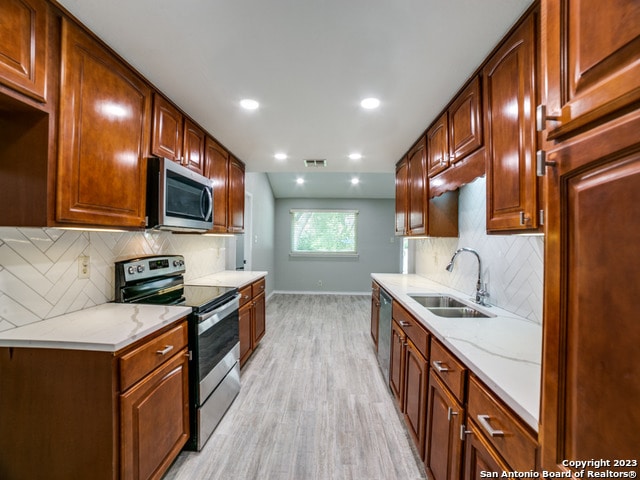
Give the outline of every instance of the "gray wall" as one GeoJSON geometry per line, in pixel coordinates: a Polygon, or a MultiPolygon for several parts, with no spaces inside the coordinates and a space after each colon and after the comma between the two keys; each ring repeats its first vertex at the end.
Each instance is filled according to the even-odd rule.
{"type": "Polygon", "coordinates": [[[266,284],[266,291],[267,297],[274,291],[275,287],[274,239],[275,235],[275,200],[266,173],[247,172],[245,178],[245,190],[253,195],[252,226],[251,230],[252,240],[252,262],[251,269],[255,271],[267,271],[266,284]]]}
{"type": "Polygon", "coordinates": [[[275,291],[294,292],[302,291],[321,292],[369,292],[371,284],[370,273],[399,273],[401,239],[394,236],[395,201],[375,199],[275,199],[275,291]],[[355,209],[359,210],[358,221],[358,258],[315,257],[311,258],[290,257],[290,210],[294,208],[341,209],[355,209]]]}

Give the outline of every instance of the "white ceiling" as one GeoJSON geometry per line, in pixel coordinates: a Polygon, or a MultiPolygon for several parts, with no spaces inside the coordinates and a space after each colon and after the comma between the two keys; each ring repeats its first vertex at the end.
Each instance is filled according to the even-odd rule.
{"type": "Polygon", "coordinates": [[[394,165],[475,70],[533,0],[108,0],[58,0],[60,4],[84,23],[164,93],[236,155],[253,172],[305,172],[303,159],[327,159],[326,172],[394,172],[394,165]],[[380,98],[382,104],[376,111],[363,111],[358,102],[369,95],[380,98]],[[248,97],[260,101],[260,108],[252,113],[239,108],[239,100],[248,97]],[[275,152],[285,152],[289,158],[281,162],[273,158],[275,152]],[[361,152],[362,160],[348,160],[348,153],[361,152]]]}

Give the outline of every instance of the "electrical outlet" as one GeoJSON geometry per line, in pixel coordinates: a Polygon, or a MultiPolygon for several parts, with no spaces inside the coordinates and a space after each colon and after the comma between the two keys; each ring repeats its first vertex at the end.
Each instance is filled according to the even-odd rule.
{"type": "Polygon", "coordinates": [[[318,286],[321,287],[322,287],[322,280],[318,280],[318,286]]]}
{"type": "Polygon", "coordinates": [[[82,255],[78,257],[78,279],[88,279],[90,276],[90,257],[82,255]]]}

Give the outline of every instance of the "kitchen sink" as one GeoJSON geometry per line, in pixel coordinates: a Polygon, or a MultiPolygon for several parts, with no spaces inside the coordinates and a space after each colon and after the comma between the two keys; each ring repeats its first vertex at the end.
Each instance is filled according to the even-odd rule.
{"type": "Polygon", "coordinates": [[[451,296],[443,294],[409,294],[410,297],[425,307],[434,314],[441,317],[452,318],[487,318],[492,317],[495,315],[486,314],[451,296]]]}
{"type": "Polygon", "coordinates": [[[450,308],[434,307],[428,308],[428,310],[438,316],[449,318],[487,318],[491,316],[482,312],[467,306],[462,307],[454,307],[450,308]]]}
{"type": "Polygon", "coordinates": [[[447,295],[435,294],[409,294],[410,297],[428,309],[433,308],[447,308],[454,307],[458,308],[463,307],[467,307],[466,303],[461,302],[455,298],[447,295]]]}

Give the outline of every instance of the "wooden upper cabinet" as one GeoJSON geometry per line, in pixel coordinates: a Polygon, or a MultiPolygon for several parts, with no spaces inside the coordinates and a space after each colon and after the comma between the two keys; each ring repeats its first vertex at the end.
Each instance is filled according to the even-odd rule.
{"type": "Polygon", "coordinates": [[[408,163],[405,156],[401,161],[396,164],[395,183],[395,235],[405,235],[407,232],[407,221],[408,199],[408,163]]]}
{"type": "Polygon", "coordinates": [[[448,110],[449,144],[449,163],[454,164],[476,150],[483,145],[483,137],[480,82],[479,76],[476,76],[471,82],[455,99],[448,110]]]}
{"type": "Polygon", "coordinates": [[[56,220],[65,223],[117,227],[145,227],[146,159],[148,155],[152,97],[150,88],[146,83],[99,43],[74,24],[62,18],[62,64],[58,150],[56,220]]]}
{"type": "Polygon", "coordinates": [[[205,132],[189,119],[185,118],[184,127],[183,159],[182,164],[188,168],[202,175],[205,173],[205,140],[206,136],[205,132]]]}
{"type": "Polygon", "coordinates": [[[446,169],[449,165],[449,146],[448,123],[448,114],[446,111],[427,131],[426,138],[427,146],[426,148],[428,157],[428,175],[432,176],[446,169]]]}
{"type": "Polygon", "coordinates": [[[3,0],[0,4],[0,68],[0,83],[41,102],[46,102],[47,33],[47,24],[48,6],[44,0],[3,0]]]}
{"type": "Polygon", "coordinates": [[[608,0],[605,9],[599,0],[546,0],[542,2],[543,14],[543,49],[547,84],[546,101],[546,116],[556,118],[546,123],[548,138],[556,138],[583,127],[606,120],[606,116],[640,101],[640,5],[637,0],[608,0]]]}
{"type": "Polygon", "coordinates": [[[523,21],[488,61],[482,71],[485,115],[484,129],[487,154],[487,231],[530,230],[538,227],[537,197],[537,179],[535,165],[536,133],[533,115],[536,99],[536,60],[536,26],[537,12],[533,11],[523,21]]]}
{"type": "Polygon", "coordinates": [[[407,153],[408,173],[408,234],[413,235],[421,235],[426,234],[426,214],[428,194],[428,186],[426,182],[426,150],[425,139],[423,138],[407,153]]]}
{"type": "Polygon", "coordinates": [[[179,109],[162,96],[156,93],[154,97],[153,130],[151,151],[153,155],[171,159],[202,175],[205,175],[205,132],[189,119],[183,116],[179,109]]]}
{"type": "Polygon", "coordinates": [[[244,233],[244,211],[245,189],[245,167],[243,163],[231,155],[229,167],[229,192],[228,215],[228,231],[232,233],[244,233]]]}
{"type": "Polygon", "coordinates": [[[229,182],[229,153],[211,137],[207,137],[205,150],[206,162],[206,176],[212,180],[213,184],[213,233],[227,233],[229,182]]]}
{"type": "Polygon", "coordinates": [[[156,93],[154,96],[153,129],[151,153],[159,157],[164,157],[180,163],[182,158],[183,138],[183,117],[181,112],[167,100],[162,96],[156,93]]]}

